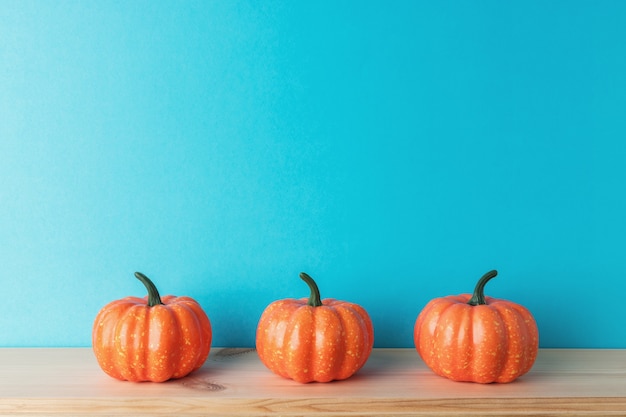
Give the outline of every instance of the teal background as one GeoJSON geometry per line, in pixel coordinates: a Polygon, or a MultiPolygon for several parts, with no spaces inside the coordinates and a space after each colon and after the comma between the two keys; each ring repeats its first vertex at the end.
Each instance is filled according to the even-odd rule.
{"type": "Polygon", "coordinates": [[[162,294],[190,295],[201,303],[214,325],[214,346],[253,346],[257,319],[268,304],[277,299],[309,295],[297,274],[304,270],[317,279],[323,296],[353,301],[367,308],[374,322],[376,347],[411,347],[415,317],[430,298],[472,291],[477,278],[492,268],[501,272],[487,287],[487,295],[513,300],[530,308],[539,324],[541,347],[626,348],[624,319],[626,208],[626,1],[602,1],[112,1],[2,1],[0,8],[0,279],[1,285],[0,346],[90,346],[91,324],[99,309],[112,300],[146,292],[132,274],[141,270],[156,282],[162,294]]]}

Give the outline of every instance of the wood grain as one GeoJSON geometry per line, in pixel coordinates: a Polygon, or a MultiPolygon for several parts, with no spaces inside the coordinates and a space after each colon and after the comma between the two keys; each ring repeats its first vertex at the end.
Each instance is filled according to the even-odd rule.
{"type": "Polygon", "coordinates": [[[183,379],[159,383],[133,383],[114,380],[100,370],[90,348],[50,349],[24,349],[2,348],[0,352],[0,415],[150,415],[255,416],[277,415],[286,416],[551,416],[626,416],[626,350],[577,350],[541,349],[533,370],[513,383],[486,385],[454,382],[434,375],[422,362],[414,349],[375,349],[364,368],[348,380],[329,383],[300,384],[274,375],[262,365],[253,349],[214,348],[204,367],[183,379]]]}

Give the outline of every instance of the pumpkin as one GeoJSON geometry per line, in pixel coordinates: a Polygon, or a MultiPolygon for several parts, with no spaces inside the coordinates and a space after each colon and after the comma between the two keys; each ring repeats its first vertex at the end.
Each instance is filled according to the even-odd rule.
{"type": "Polygon", "coordinates": [[[535,321],[528,309],[511,301],[484,296],[484,288],[486,283],[497,275],[497,271],[493,270],[482,276],[478,282],[472,295],[464,294],[433,299],[423,309],[418,316],[414,328],[414,340],[417,351],[428,367],[437,374],[455,381],[468,381],[482,383],[508,383],[529,371],[535,361],[538,350],[538,329],[535,321]]]}
{"type": "Polygon", "coordinates": [[[278,300],[272,303],[264,310],[258,324],[256,336],[256,347],[258,355],[264,365],[278,375],[301,383],[322,382],[347,379],[360,369],[366,362],[372,350],[373,344],[373,326],[369,316],[364,308],[356,304],[329,298],[322,300],[317,284],[309,275],[301,272],[300,277],[310,288],[310,298],[278,300]]]}
{"type": "Polygon", "coordinates": [[[154,283],[142,273],[136,272],[135,276],[144,284],[148,292],[147,298],[128,297],[109,303],[100,310],[94,322],[92,333],[92,341],[93,349],[99,365],[105,373],[116,379],[132,381],[147,381],[160,382],[175,378],[180,378],[201,367],[209,355],[212,333],[210,321],[200,305],[190,297],[178,297],[170,295],[161,297],[154,283]]]}

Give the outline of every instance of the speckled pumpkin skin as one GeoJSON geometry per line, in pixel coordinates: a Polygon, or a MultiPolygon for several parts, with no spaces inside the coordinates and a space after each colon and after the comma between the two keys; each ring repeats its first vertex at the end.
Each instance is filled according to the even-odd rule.
{"type": "Polygon", "coordinates": [[[100,367],[110,376],[120,380],[161,382],[175,378],[180,378],[201,367],[209,355],[212,334],[210,321],[198,303],[190,297],[178,297],[169,295],[161,298],[163,304],[148,306],[148,298],[128,297],[111,302],[101,309],[94,322],[92,334],[93,349],[100,367]]]}
{"type": "Polygon", "coordinates": [[[301,383],[318,382],[347,379],[360,369],[368,359],[373,347],[373,325],[366,311],[359,305],[329,298],[322,300],[322,306],[307,306],[307,298],[301,299],[288,299],[275,301],[266,308],[259,321],[256,337],[256,348],[261,361],[274,373],[301,383]]]}
{"type": "Polygon", "coordinates": [[[485,296],[486,304],[473,306],[468,304],[470,293],[433,299],[427,304],[417,318],[414,329],[414,340],[417,351],[429,368],[437,374],[456,381],[468,381],[482,383],[508,383],[529,371],[536,359],[538,348],[538,331],[536,323],[530,312],[524,307],[509,301],[485,296]]]}

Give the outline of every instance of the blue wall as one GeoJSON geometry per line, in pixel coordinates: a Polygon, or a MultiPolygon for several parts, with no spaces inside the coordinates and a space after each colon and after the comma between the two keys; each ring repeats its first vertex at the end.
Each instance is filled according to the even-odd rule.
{"type": "Polygon", "coordinates": [[[423,306],[433,297],[472,291],[477,278],[492,268],[501,272],[487,287],[487,294],[527,305],[537,318],[543,347],[626,347],[623,294],[626,290],[626,1],[495,1],[426,2],[246,1],[3,1],[0,10],[0,277],[2,292],[0,346],[89,346],[93,319],[102,306],[119,297],[145,294],[133,273],[141,270],[157,283],[162,294],[191,295],[201,303],[214,324],[214,346],[252,346],[259,315],[275,299],[309,295],[297,274],[304,270],[317,279],[323,295],[363,304],[373,317],[377,347],[411,347],[414,320],[423,306]]]}

